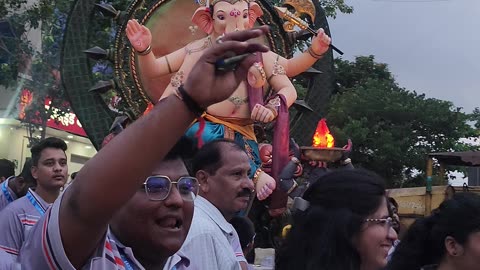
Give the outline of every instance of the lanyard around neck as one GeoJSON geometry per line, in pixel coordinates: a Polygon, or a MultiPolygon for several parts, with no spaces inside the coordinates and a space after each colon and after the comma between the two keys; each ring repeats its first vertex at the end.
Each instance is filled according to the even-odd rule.
{"type": "Polygon", "coordinates": [[[9,204],[10,203],[14,201],[14,200],[7,188],[8,182],[9,182],[8,179],[2,184],[2,191],[5,197],[9,204]]]}
{"type": "Polygon", "coordinates": [[[31,203],[37,210],[40,214],[42,217],[45,213],[45,209],[44,208],[38,201],[31,193],[29,190],[26,195],[26,196],[31,203]]]}
{"type": "Polygon", "coordinates": [[[134,270],[134,268],[133,268],[130,260],[126,257],[124,253],[119,251],[121,258],[124,264],[125,269],[128,270],[134,270]]]}

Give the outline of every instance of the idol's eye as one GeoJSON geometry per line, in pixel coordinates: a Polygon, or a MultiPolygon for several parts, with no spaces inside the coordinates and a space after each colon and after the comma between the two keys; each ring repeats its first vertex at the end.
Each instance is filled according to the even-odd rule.
{"type": "Polygon", "coordinates": [[[218,16],[217,14],[217,18],[220,20],[225,20],[225,16],[223,14],[219,14],[218,16]]]}
{"type": "Polygon", "coordinates": [[[244,13],[243,16],[244,19],[247,19],[248,17],[248,13],[244,13]]]}

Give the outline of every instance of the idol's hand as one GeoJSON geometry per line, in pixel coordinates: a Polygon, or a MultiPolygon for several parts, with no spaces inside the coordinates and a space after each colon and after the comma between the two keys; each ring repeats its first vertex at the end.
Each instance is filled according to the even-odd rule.
{"type": "Polygon", "coordinates": [[[147,50],[148,46],[150,46],[152,41],[152,35],[150,31],[147,27],[144,26],[139,24],[137,20],[129,20],[127,24],[126,31],[127,38],[128,38],[133,48],[138,52],[142,52],[147,50]]]}
{"type": "Polygon", "coordinates": [[[273,121],[275,118],[275,116],[272,110],[262,105],[258,104],[256,104],[253,109],[251,113],[251,119],[255,121],[258,121],[263,123],[267,123],[273,121]]]}
{"type": "Polygon", "coordinates": [[[313,37],[312,43],[311,44],[313,52],[318,55],[322,55],[326,53],[329,48],[329,46],[331,43],[331,38],[324,32],[323,28],[321,28],[317,31],[317,35],[313,37]]]}

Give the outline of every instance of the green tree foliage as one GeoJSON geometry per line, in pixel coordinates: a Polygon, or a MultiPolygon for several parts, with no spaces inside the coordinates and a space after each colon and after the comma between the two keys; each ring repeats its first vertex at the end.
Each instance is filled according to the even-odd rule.
{"type": "Polygon", "coordinates": [[[476,107],[473,112],[471,116],[471,120],[474,122],[474,125],[478,132],[480,129],[480,108],[476,107]]]}
{"type": "MultiPolygon", "coordinates": [[[[39,138],[44,138],[48,119],[52,118],[57,121],[71,110],[66,101],[65,92],[62,86],[59,70],[60,66],[60,57],[65,29],[68,16],[73,0],[38,0],[34,1],[18,0],[0,0],[0,21],[11,30],[5,35],[0,36],[0,85],[13,89],[22,89],[27,88],[33,92],[33,101],[26,109],[25,117],[22,121],[29,132],[29,136],[32,143],[39,138]],[[36,31],[40,33],[40,40],[32,40],[26,35],[36,31]],[[51,100],[51,106],[45,109],[45,100],[51,100]],[[41,46],[37,47],[33,44],[40,42],[41,46]],[[33,134],[40,130],[39,137],[33,134]]],[[[115,25],[110,18],[103,18],[98,24],[93,24],[92,37],[92,43],[105,48],[109,48],[115,34],[115,25]]],[[[108,63],[100,61],[92,70],[94,76],[102,79],[104,74],[113,71],[108,63]]],[[[112,4],[120,9],[124,9],[128,4],[129,0],[115,0],[112,4]]]]}
{"type": "Polygon", "coordinates": [[[25,109],[25,118],[21,121],[27,126],[31,143],[38,138],[34,134],[36,130],[40,129],[40,138],[44,138],[48,119],[52,118],[57,119],[69,111],[65,103],[65,97],[60,81],[59,68],[61,45],[69,9],[72,1],[68,0],[58,0],[52,1],[42,0],[29,2],[22,0],[5,0],[0,2],[0,15],[3,21],[11,30],[11,35],[2,36],[0,43],[4,45],[0,49],[0,70],[0,84],[11,89],[28,89],[33,92],[33,99],[30,105],[25,109]],[[37,31],[40,35],[39,40],[33,40],[27,36],[37,31]],[[45,102],[48,98],[52,103],[49,108],[45,108],[45,102]]]}
{"type": "Polygon", "coordinates": [[[469,125],[470,115],[464,113],[450,102],[426,97],[422,94],[399,87],[386,64],[376,63],[373,56],[358,57],[352,62],[336,58],[337,93],[333,98],[328,111],[327,119],[332,132],[338,141],[344,141],[348,138],[352,139],[354,146],[352,157],[356,165],[372,170],[386,178],[390,187],[424,185],[424,176],[418,173],[425,171],[426,161],[426,154],[431,152],[452,151],[463,151],[471,148],[470,145],[460,142],[459,139],[475,136],[475,130],[469,125]]]}
{"type": "Polygon", "coordinates": [[[320,4],[324,9],[327,17],[337,18],[336,17],[339,11],[341,13],[349,14],[353,12],[353,7],[346,4],[344,0],[320,0],[320,4]]]}

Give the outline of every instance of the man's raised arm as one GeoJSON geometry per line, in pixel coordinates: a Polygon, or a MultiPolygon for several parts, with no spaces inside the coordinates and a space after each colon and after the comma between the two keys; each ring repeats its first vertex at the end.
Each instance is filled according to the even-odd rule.
{"type": "Polygon", "coordinates": [[[248,69],[256,59],[252,56],[245,58],[234,71],[222,72],[215,70],[215,64],[222,56],[233,53],[237,55],[246,53],[265,52],[269,49],[261,44],[246,43],[247,40],[258,37],[265,33],[268,28],[262,28],[233,33],[223,37],[221,42],[206,51],[193,68],[183,87],[180,97],[173,95],[159,102],[149,114],[140,118],[116,137],[90,160],[85,165],[76,176],[76,181],[65,192],[60,206],[59,219],[60,233],[65,252],[69,260],[76,269],[81,268],[93,252],[106,231],[110,219],[116,210],[131,198],[154,168],[155,163],[163,158],[183,134],[195,116],[195,108],[205,108],[210,105],[227,99],[245,77],[248,69]]]}

